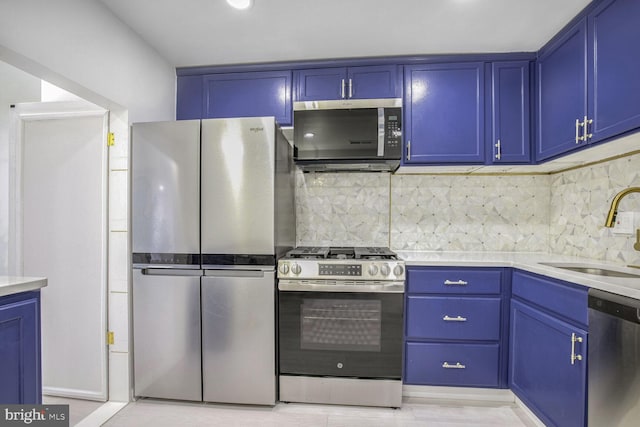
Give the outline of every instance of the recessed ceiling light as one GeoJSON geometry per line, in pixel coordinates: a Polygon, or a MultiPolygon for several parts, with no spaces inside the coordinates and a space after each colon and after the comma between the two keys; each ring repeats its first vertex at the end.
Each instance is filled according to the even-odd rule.
{"type": "Polygon", "coordinates": [[[237,9],[238,9],[242,10],[251,8],[253,4],[253,0],[226,0],[228,4],[237,9]]]}

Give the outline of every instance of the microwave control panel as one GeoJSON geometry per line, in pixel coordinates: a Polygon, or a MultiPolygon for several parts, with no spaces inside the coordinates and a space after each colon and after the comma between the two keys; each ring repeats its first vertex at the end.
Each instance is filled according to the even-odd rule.
{"type": "Polygon", "coordinates": [[[401,108],[385,108],[385,157],[400,157],[402,152],[402,124],[401,108]]]}

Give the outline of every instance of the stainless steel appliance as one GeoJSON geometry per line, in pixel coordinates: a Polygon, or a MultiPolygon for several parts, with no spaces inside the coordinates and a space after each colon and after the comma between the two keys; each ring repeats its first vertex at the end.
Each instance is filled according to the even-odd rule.
{"type": "Polygon", "coordinates": [[[183,121],[178,122],[134,124],[132,130],[132,229],[134,359],[135,395],[171,399],[202,400],[201,381],[200,284],[200,121],[183,121]]]}
{"type": "Polygon", "coordinates": [[[173,399],[273,405],[276,398],[275,324],[275,259],[293,246],[295,234],[292,149],[271,117],[134,124],[132,130],[133,268],[135,395],[173,399]]]}
{"type": "Polygon", "coordinates": [[[278,262],[279,334],[279,380],[281,401],[399,407],[402,399],[402,348],[405,276],[404,262],[387,248],[323,248],[299,247],[289,252],[278,262]]]}
{"type": "Polygon", "coordinates": [[[317,101],[299,102],[294,103],[294,157],[297,164],[305,171],[395,171],[399,166],[402,153],[402,128],[401,99],[392,99],[317,101]]]}
{"type": "Polygon", "coordinates": [[[588,383],[588,426],[593,427],[609,426],[624,427],[637,426],[640,418],[640,300],[630,298],[590,288],[588,301],[589,309],[588,383]]]}

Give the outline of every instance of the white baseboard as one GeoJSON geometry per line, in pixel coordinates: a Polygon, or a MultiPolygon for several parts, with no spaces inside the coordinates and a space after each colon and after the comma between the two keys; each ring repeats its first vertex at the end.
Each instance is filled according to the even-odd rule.
{"type": "Polygon", "coordinates": [[[488,402],[511,403],[515,403],[515,396],[510,390],[506,389],[473,388],[461,387],[425,386],[403,385],[403,397],[408,398],[415,398],[433,400],[453,400],[476,401],[488,402]]]}
{"type": "Polygon", "coordinates": [[[43,387],[42,394],[46,395],[59,397],[74,398],[97,401],[106,402],[107,400],[106,396],[100,392],[94,392],[83,390],[71,389],[65,388],[47,387],[43,387]]]}
{"type": "Polygon", "coordinates": [[[75,427],[99,427],[105,423],[118,412],[126,406],[129,402],[120,402],[110,401],[105,403],[82,420],[75,427]]]}

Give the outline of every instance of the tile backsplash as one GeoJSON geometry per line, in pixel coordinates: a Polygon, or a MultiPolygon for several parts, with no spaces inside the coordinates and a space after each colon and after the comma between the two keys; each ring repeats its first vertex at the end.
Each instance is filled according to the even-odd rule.
{"type": "MultiPolygon", "coordinates": [[[[604,227],[605,218],[613,198],[619,191],[632,186],[640,186],[640,153],[591,166],[551,175],[551,197],[550,216],[551,252],[580,256],[623,264],[640,264],[640,252],[633,249],[636,239],[635,235],[614,235],[611,229],[604,227]]],[[[640,194],[632,193],[622,200],[619,207],[619,212],[640,212],[640,194]]]]}
{"type": "Polygon", "coordinates": [[[549,177],[545,175],[503,176],[463,175],[398,175],[391,178],[391,234],[390,247],[397,250],[464,251],[546,251],[549,244],[549,204],[550,200],[549,177]]]}
{"type": "Polygon", "coordinates": [[[297,245],[344,246],[389,246],[389,196],[390,174],[386,173],[312,173],[304,174],[297,171],[296,181],[297,245]]]}
{"type": "MultiPolygon", "coordinates": [[[[539,251],[580,256],[624,264],[640,264],[640,252],[633,249],[635,235],[615,235],[603,225],[612,198],[618,191],[631,186],[640,186],[640,153],[606,162],[550,175],[499,175],[439,174],[393,175],[386,173],[296,173],[297,245],[363,245],[388,246],[395,250],[460,251],[539,251]]],[[[640,211],[640,194],[631,194],[621,202],[620,211],[640,211]]]]}
{"type": "Polygon", "coordinates": [[[474,251],[546,251],[549,245],[549,175],[507,176],[427,175],[392,175],[385,173],[298,173],[296,181],[297,217],[297,245],[365,245],[388,246],[395,250],[474,251]]]}

